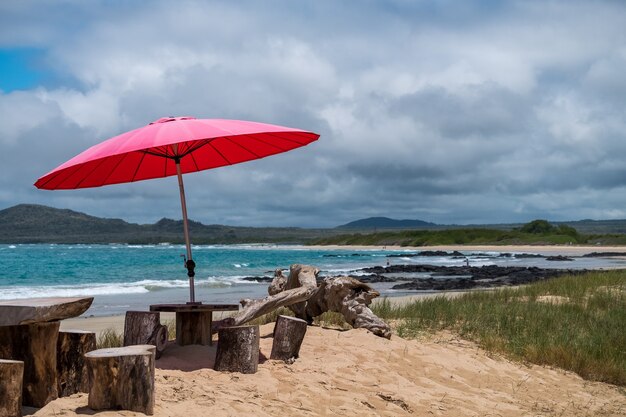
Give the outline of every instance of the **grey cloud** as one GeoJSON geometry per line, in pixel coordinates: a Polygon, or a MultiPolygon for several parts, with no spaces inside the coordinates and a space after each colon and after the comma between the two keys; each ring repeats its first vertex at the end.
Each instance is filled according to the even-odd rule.
{"type": "Polygon", "coordinates": [[[42,48],[46,69],[56,74],[54,83],[24,92],[0,93],[0,159],[4,174],[0,180],[0,208],[29,201],[141,222],[180,216],[176,182],[173,178],[87,190],[44,192],[31,187],[34,179],[95,143],[168,114],[255,120],[314,130],[323,136],[309,147],[258,161],[185,176],[191,217],[205,222],[251,225],[334,226],[360,217],[379,215],[422,219],[443,223],[475,223],[524,221],[537,217],[560,219],[626,216],[620,208],[626,205],[621,157],[626,151],[625,47],[626,6],[619,2],[553,1],[473,2],[371,2],[213,1],[153,2],[149,8],[142,2],[68,1],[6,2],[0,5],[0,46],[42,48]]]}

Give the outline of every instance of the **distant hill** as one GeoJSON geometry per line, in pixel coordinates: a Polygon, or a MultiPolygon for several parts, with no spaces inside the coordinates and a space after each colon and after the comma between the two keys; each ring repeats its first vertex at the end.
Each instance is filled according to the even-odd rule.
{"type": "MultiPolygon", "coordinates": [[[[101,218],[71,210],[54,208],[41,205],[21,204],[0,211],[0,243],[158,243],[163,242],[184,243],[182,221],[164,218],[153,224],[136,224],[113,218],[101,218]]],[[[355,221],[330,229],[310,229],[291,227],[239,227],[219,225],[205,225],[190,219],[189,228],[193,243],[198,244],[269,243],[285,243],[304,244],[347,233],[361,233],[367,234],[377,231],[423,230],[482,229],[512,230],[522,225],[514,224],[482,225],[439,225],[419,220],[396,220],[384,217],[374,217],[355,221]]],[[[580,233],[591,235],[626,234],[626,220],[583,220],[554,223],[572,226],[580,233]]],[[[600,242],[608,244],[612,240],[605,237],[600,242]]]]}
{"type": "Polygon", "coordinates": [[[405,229],[428,228],[436,227],[436,224],[420,220],[410,220],[406,219],[402,220],[397,220],[385,217],[371,217],[350,222],[346,224],[336,227],[339,229],[405,229]]]}
{"type": "MultiPolygon", "coordinates": [[[[182,220],[164,218],[153,224],[141,224],[129,223],[120,219],[101,218],[70,210],[30,204],[21,204],[0,211],[0,243],[158,243],[163,242],[184,243],[182,220]]],[[[189,228],[193,242],[197,244],[230,243],[305,243],[313,239],[334,235],[338,233],[330,229],[272,228],[239,227],[216,225],[205,225],[190,219],[189,228]]]]}

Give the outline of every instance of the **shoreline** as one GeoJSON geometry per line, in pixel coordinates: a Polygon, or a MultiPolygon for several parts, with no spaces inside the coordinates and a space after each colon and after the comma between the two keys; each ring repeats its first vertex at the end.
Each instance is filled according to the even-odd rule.
{"type": "MultiPolygon", "coordinates": [[[[78,330],[89,331],[96,333],[97,338],[103,332],[110,329],[123,335],[125,318],[125,314],[117,314],[107,316],[96,316],[78,317],[62,320],[60,324],[60,331],[78,330]]],[[[393,305],[399,306],[426,299],[441,296],[450,298],[454,298],[470,291],[488,291],[493,289],[474,289],[476,290],[456,291],[445,291],[434,293],[422,293],[392,297],[381,296],[374,299],[371,304],[376,304],[382,302],[385,298],[393,305]]],[[[161,312],[160,320],[162,324],[173,325],[175,322],[175,313],[161,312]]],[[[228,312],[214,312],[213,319],[220,319],[228,315],[228,312]]]]}
{"type": "Polygon", "coordinates": [[[427,246],[369,245],[311,245],[302,247],[314,249],[343,250],[341,249],[352,250],[414,251],[472,251],[495,252],[527,252],[550,255],[559,254],[573,256],[581,256],[588,253],[597,252],[616,252],[623,253],[626,257],[626,246],[597,246],[557,245],[443,245],[427,246]]]}
{"type": "MultiPolygon", "coordinates": [[[[626,254],[626,246],[621,247],[613,246],[555,246],[505,245],[501,246],[491,245],[445,245],[416,247],[412,246],[384,246],[342,245],[317,245],[313,246],[289,245],[293,248],[316,250],[358,250],[395,251],[448,251],[505,252],[528,252],[549,256],[553,255],[578,256],[593,252],[617,252],[626,254]]],[[[61,322],[61,330],[76,329],[94,331],[98,335],[109,328],[121,333],[124,328],[124,314],[109,314],[111,315],[85,316],[65,320],[61,322]]],[[[426,298],[438,296],[455,297],[468,291],[476,291],[476,289],[463,291],[455,290],[432,292],[417,292],[413,294],[406,294],[395,296],[386,294],[373,300],[374,304],[386,298],[394,304],[403,304],[426,298]]],[[[170,313],[161,313],[161,321],[174,322],[174,315],[170,313]]],[[[612,269],[606,267],[602,269],[612,269]]]]}

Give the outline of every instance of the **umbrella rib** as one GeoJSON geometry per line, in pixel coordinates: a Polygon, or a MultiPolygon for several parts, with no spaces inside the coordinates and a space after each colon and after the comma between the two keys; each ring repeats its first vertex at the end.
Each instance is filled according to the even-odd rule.
{"type": "MultiPolygon", "coordinates": [[[[272,137],[277,137],[283,140],[285,140],[289,142],[297,144],[300,146],[302,146],[308,143],[308,142],[303,143],[288,137],[278,136],[270,132],[266,132],[265,134],[272,137]]],[[[298,132],[290,132],[291,135],[298,136],[303,136],[309,139],[309,135],[304,135],[298,132]]]]}
{"type": "Polygon", "coordinates": [[[223,137],[223,139],[227,140],[233,144],[248,152],[249,152],[257,158],[259,159],[262,158],[262,157],[251,150],[246,148],[237,142],[232,140],[230,137],[223,137]]]}
{"type": "Polygon", "coordinates": [[[196,161],[193,153],[191,153],[189,154],[195,167],[195,170],[197,171],[201,170],[200,169],[196,161]]]}
{"type": "Polygon", "coordinates": [[[83,179],[82,179],[77,183],[75,188],[80,188],[81,184],[86,180],[88,179],[91,174],[92,174],[105,162],[106,158],[102,158],[96,165],[89,173],[88,175],[83,176],[83,179]]]}
{"type": "MultiPolygon", "coordinates": [[[[265,145],[278,149],[279,151],[284,152],[288,151],[290,149],[285,149],[276,145],[276,144],[266,141],[260,137],[254,136],[250,138],[257,140],[265,145]]],[[[283,139],[285,138],[280,138],[283,139]]]]}
{"type": "MultiPolygon", "coordinates": [[[[164,147],[166,151],[161,152],[157,152],[150,150],[140,150],[138,151],[142,153],[165,158],[174,159],[175,157],[174,155],[170,156],[169,156],[167,151],[168,147],[164,147]]],[[[154,149],[160,150],[163,147],[160,147],[156,148],[151,148],[154,149]]]]}
{"type": "Polygon", "coordinates": [[[181,158],[189,154],[191,154],[202,147],[210,143],[213,139],[202,139],[204,140],[200,140],[196,141],[194,145],[189,147],[183,152],[180,155],[181,158]]]}
{"type": "Polygon", "coordinates": [[[210,140],[207,144],[213,148],[218,155],[224,159],[228,165],[233,165],[217,148],[213,145],[211,141],[210,140]]]}
{"type": "Polygon", "coordinates": [[[146,153],[142,153],[141,159],[140,160],[137,164],[136,168],[131,178],[131,182],[134,182],[138,172],[144,159],[146,155],[146,153]]]}
{"type": "Polygon", "coordinates": [[[122,154],[120,159],[119,160],[115,165],[108,173],[103,180],[101,185],[105,185],[107,181],[112,174],[122,162],[126,157],[129,154],[122,154]]]}
{"type": "Polygon", "coordinates": [[[67,173],[67,171],[72,171],[64,177],[58,184],[55,188],[59,188],[59,185],[64,183],[66,181],[72,176],[79,170],[80,170],[80,165],[75,165],[71,167],[69,167],[51,176],[46,180],[44,184],[42,184],[40,188],[45,188],[45,184],[46,185],[55,179],[61,176],[62,173],[67,173]],[[70,168],[74,168],[73,170],[70,168]]]}

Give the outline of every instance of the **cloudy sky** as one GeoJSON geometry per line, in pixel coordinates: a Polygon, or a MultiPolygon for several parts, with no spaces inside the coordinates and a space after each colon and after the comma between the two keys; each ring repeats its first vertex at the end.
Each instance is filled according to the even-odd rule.
{"type": "Polygon", "coordinates": [[[41,191],[32,185],[36,179],[88,147],[110,137],[144,125],[160,117],[175,115],[253,120],[319,132],[320,140],[306,147],[253,162],[187,175],[185,179],[190,217],[203,222],[235,225],[334,226],[362,217],[383,216],[457,224],[523,222],[538,218],[561,220],[626,218],[626,1],[456,1],[450,0],[338,1],[161,1],[5,0],[0,5],[0,210],[21,203],[37,203],[142,223],[181,216],[175,177],[85,190],[41,191]]]}

